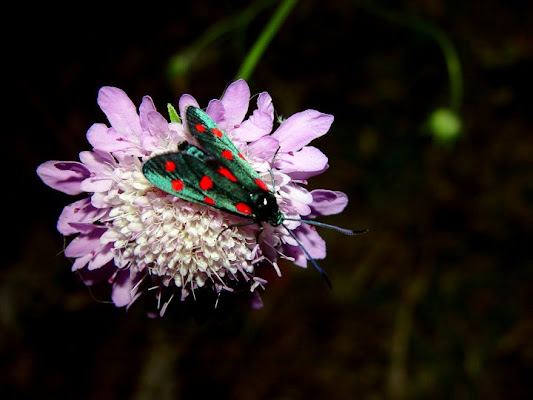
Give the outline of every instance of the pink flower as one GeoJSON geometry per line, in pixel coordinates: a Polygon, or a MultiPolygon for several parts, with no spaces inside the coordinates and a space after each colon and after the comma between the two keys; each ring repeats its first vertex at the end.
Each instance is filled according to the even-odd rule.
{"type": "MultiPolygon", "coordinates": [[[[88,197],[66,206],[59,217],[57,228],[64,236],[77,235],[66,248],[65,255],[74,259],[73,270],[80,270],[88,282],[93,283],[104,277],[113,285],[112,300],[118,307],[131,305],[138,296],[149,289],[157,295],[162,314],[176,292],[184,299],[196,290],[233,291],[236,286],[246,284],[252,293],[268,282],[257,275],[257,265],[268,265],[281,275],[277,262],[278,253],[292,258],[297,266],[306,267],[308,260],[296,240],[285,229],[290,229],[314,259],[326,257],[326,244],[313,227],[291,219],[310,218],[342,212],[348,202],[347,195],[337,191],[305,189],[306,180],[328,169],[328,158],[318,149],[308,143],[328,132],[334,117],[311,109],[297,113],[282,122],[274,131],[274,109],[270,95],[266,91],[257,96],[257,107],[247,118],[250,94],[246,81],[238,80],[230,85],[220,100],[210,100],[206,112],[228,135],[265,182],[274,182],[279,209],[287,219],[282,226],[274,227],[267,224],[259,236],[257,224],[231,227],[241,220],[236,216],[183,200],[154,188],[142,173],[142,163],[157,154],[176,150],[179,143],[188,139],[181,122],[168,122],[156,109],[150,97],[144,97],[138,110],[122,90],[112,87],[103,87],[98,94],[98,103],[108,119],[110,126],[98,123],[91,126],[86,137],[94,149],[80,153],[80,162],[48,161],[38,167],[37,173],[46,185],[70,195],[87,193],[88,197]]],[[[192,96],[185,94],[179,99],[179,108],[182,118],[188,105],[200,106],[192,96]]]]}

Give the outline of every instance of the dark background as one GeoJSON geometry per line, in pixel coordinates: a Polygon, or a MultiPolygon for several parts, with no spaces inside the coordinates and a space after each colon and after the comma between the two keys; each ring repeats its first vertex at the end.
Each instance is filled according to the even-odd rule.
{"type": "Polygon", "coordinates": [[[127,311],[107,303],[107,286],[89,291],[70,269],[70,262],[61,253],[65,243],[54,227],[62,208],[75,199],[46,187],[35,174],[36,165],[51,159],[78,160],[78,152],[91,149],[84,136],[91,123],[107,121],[95,102],[98,88],[107,84],[123,88],[137,105],[149,93],[161,111],[183,93],[192,93],[203,106],[222,93],[275,7],[269,4],[245,26],[240,25],[204,48],[185,75],[168,74],[169,62],[216,23],[239,14],[249,3],[222,1],[120,3],[110,2],[18,4],[4,12],[3,43],[4,89],[3,172],[3,250],[0,278],[0,397],[7,399],[176,399],[211,395],[221,399],[400,399],[404,398],[509,399],[532,398],[533,341],[531,240],[533,216],[533,124],[531,113],[533,35],[533,6],[532,2],[415,0],[382,3],[387,9],[401,11],[442,29],[456,46],[463,67],[464,93],[461,114],[464,131],[455,144],[438,145],[423,127],[430,112],[449,103],[449,83],[443,55],[435,41],[420,32],[369,13],[354,1],[300,1],[274,40],[249,81],[253,93],[271,92],[277,112],[286,116],[311,107],[336,116],[329,134],[313,142],[330,157],[330,170],[310,181],[310,187],[346,191],[351,203],[342,215],[323,219],[329,223],[371,229],[367,236],[347,237],[326,230],[322,234],[328,243],[328,257],[320,263],[329,273],[335,289],[329,292],[316,272],[283,263],[283,279],[272,279],[264,293],[264,308],[258,312],[227,300],[215,313],[173,302],[165,319],[148,319],[145,312],[154,299],[148,295],[127,311]]]}

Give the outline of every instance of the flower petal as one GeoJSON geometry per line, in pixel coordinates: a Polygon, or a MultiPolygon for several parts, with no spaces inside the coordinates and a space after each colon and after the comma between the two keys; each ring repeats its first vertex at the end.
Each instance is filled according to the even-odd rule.
{"type": "Polygon", "coordinates": [[[101,246],[100,242],[100,238],[105,231],[105,229],[96,228],[85,234],[81,234],[74,238],[65,249],[64,253],[68,257],[80,257],[90,253],[94,255],[98,251],[101,246]]]}
{"type": "Polygon", "coordinates": [[[88,270],[95,270],[105,265],[109,262],[114,258],[113,246],[110,244],[105,246],[98,252],[94,255],[93,259],[89,261],[88,266],[87,265],[88,270]]]}
{"type": "Polygon", "coordinates": [[[75,202],[65,207],[64,208],[58,220],[57,227],[58,231],[65,236],[77,233],[81,232],[70,224],[72,223],[91,223],[99,219],[105,214],[105,210],[93,207],[90,202],[90,198],[86,198],[75,202]]]}
{"type": "Polygon", "coordinates": [[[45,184],[57,190],[70,195],[74,195],[83,193],[83,189],[81,189],[81,183],[90,176],[90,173],[84,165],[78,162],[49,161],[39,165],[36,171],[38,175],[45,184]]]}
{"type": "Polygon", "coordinates": [[[284,121],[273,134],[272,136],[279,140],[282,152],[296,151],[300,149],[311,141],[327,133],[334,119],[332,115],[322,113],[315,110],[307,110],[293,115],[284,121]]]}
{"type": "Polygon", "coordinates": [[[312,218],[323,215],[330,215],[337,214],[343,211],[348,203],[348,197],[345,193],[338,191],[334,191],[321,189],[310,191],[314,201],[310,205],[312,212],[309,217],[312,218]]]}
{"type": "Polygon", "coordinates": [[[106,115],[112,127],[119,132],[129,138],[135,135],[139,135],[142,131],[138,114],[134,104],[123,90],[115,87],[102,87],[99,91],[97,99],[97,102],[102,110],[106,115]]]}
{"type": "Polygon", "coordinates": [[[122,270],[118,271],[112,287],[112,293],[111,298],[116,307],[122,307],[130,305],[136,298],[134,288],[137,280],[134,275],[132,278],[129,268],[128,270],[122,270]]]}
{"type": "Polygon", "coordinates": [[[159,147],[158,144],[163,141],[168,140],[170,135],[169,125],[167,121],[159,112],[155,111],[149,111],[145,117],[144,121],[146,130],[150,134],[143,134],[141,138],[141,148],[145,150],[148,154],[152,152],[159,147]]]}
{"type": "Polygon", "coordinates": [[[270,136],[264,136],[259,139],[249,144],[246,149],[249,157],[262,161],[271,162],[279,146],[279,142],[275,139],[270,136]]]}
{"type": "Polygon", "coordinates": [[[258,97],[257,103],[258,107],[248,119],[242,123],[239,127],[234,130],[233,139],[242,142],[249,142],[254,141],[270,133],[273,127],[274,109],[271,96],[267,92],[263,92],[258,97]]]}
{"type": "Polygon", "coordinates": [[[106,192],[97,192],[93,194],[92,195],[90,199],[92,205],[97,208],[106,208],[110,206],[110,204],[108,200],[108,193],[106,192]]]}
{"type": "Polygon", "coordinates": [[[304,216],[308,215],[311,211],[309,205],[312,201],[312,197],[310,193],[304,188],[294,184],[290,184],[283,186],[280,190],[282,197],[288,199],[289,207],[291,211],[304,216]]]}
{"type": "Polygon", "coordinates": [[[87,178],[81,183],[80,188],[86,192],[96,193],[99,192],[106,192],[113,187],[113,180],[107,176],[97,175],[96,176],[87,178]]]}
{"type": "Polygon", "coordinates": [[[84,151],[79,153],[80,161],[93,173],[111,172],[112,168],[116,166],[116,162],[114,158],[107,152],[102,151],[98,150],[92,151],[84,151]]]}
{"type": "Polygon", "coordinates": [[[137,144],[138,140],[134,137],[135,141],[130,140],[130,136],[125,135],[113,128],[108,128],[102,124],[93,124],[87,133],[87,139],[94,149],[110,153],[117,152],[127,152],[132,155],[141,156],[142,154],[137,144]]]}
{"type": "Polygon", "coordinates": [[[88,253],[78,258],[77,257],[73,264],[71,268],[72,271],[76,271],[81,269],[86,266],[88,262],[93,258],[92,254],[88,253]]]}
{"type": "Polygon", "coordinates": [[[224,105],[225,113],[225,121],[228,126],[235,126],[240,124],[243,120],[248,110],[250,97],[250,90],[248,84],[243,79],[239,79],[228,86],[220,101],[224,105]]]}
{"type": "Polygon", "coordinates": [[[93,233],[93,231],[97,230],[101,230],[105,232],[107,229],[105,226],[92,224],[93,223],[77,222],[72,222],[71,225],[79,232],[83,234],[89,234],[93,233]]]}
{"type": "Polygon", "coordinates": [[[262,308],[263,306],[263,302],[261,297],[258,291],[253,291],[250,296],[249,303],[250,301],[250,307],[253,309],[258,310],[262,308]]]}
{"type": "Polygon", "coordinates": [[[291,178],[298,180],[302,180],[319,174],[325,171],[328,167],[328,159],[318,148],[311,146],[306,146],[299,151],[281,154],[275,165],[278,168],[283,172],[291,176],[291,178]]]}
{"type": "Polygon", "coordinates": [[[139,108],[139,113],[140,123],[143,131],[147,132],[151,135],[143,135],[141,138],[141,145],[144,150],[151,152],[155,147],[156,140],[155,142],[152,138],[163,139],[168,138],[169,130],[168,122],[163,115],[159,113],[156,109],[152,99],[148,96],[144,96],[141,104],[139,108]]]}
{"type": "MultiPolygon", "coordinates": [[[[302,244],[313,259],[322,259],[326,257],[326,243],[320,236],[314,227],[302,223],[297,229],[293,231],[302,244]]],[[[307,266],[307,259],[303,251],[300,246],[284,245],[284,254],[294,258],[294,263],[299,266],[306,268],[307,266]]]]}
{"type": "Polygon", "coordinates": [[[168,122],[159,112],[155,111],[151,111],[145,116],[146,129],[152,136],[159,137],[165,137],[168,133],[168,122]]]}
{"type": "Polygon", "coordinates": [[[184,94],[180,97],[178,105],[181,119],[184,123],[185,120],[186,114],[186,108],[189,106],[199,107],[198,103],[194,97],[188,94],[184,94]]]}
{"type": "Polygon", "coordinates": [[[235,127],[226,125],[225,116],[226,112],[223,104],[219,99],[214,99],[208,102],[208,106],[206,112],[214,122],[218,124],[223,130],[227,131],[231,131],[235,127]]]}
{"type": "Polygon", "coordinates": [[[139,107],[139,117],[141,128],[146,131],[148,131],[149,130],[148,125],[148,121],[145,119],[149,112],[156,111],[156,108],[152,99],[150,96],[144,96],[142,100],[141,104],[139,107]]]}

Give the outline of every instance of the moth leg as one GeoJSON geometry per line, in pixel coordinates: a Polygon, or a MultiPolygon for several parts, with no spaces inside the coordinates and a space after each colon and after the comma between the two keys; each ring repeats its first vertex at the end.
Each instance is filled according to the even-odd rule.
{"type": "Polygon", "coordinates": [[[264,230],[264,228],[262,224],[260,223],[258,223],[259,229],[256,235],[256,243],[259,243],[259,237],[264,230]]]}
{"type": "Polygon", "coordinates": [[[272,191],[274,194],[276,191],[275,184],[274,175],[272,171],[275,160],[280,149],[280,146],[278,146],[278,147],[272,158],[271,162],[270,163],[270,167],[269,172],[271,180],[272,188],[273,188],[272,191]]]}
{"type": "MultiPolygon", "coordinates": [[[[254,221],[250,221],[250,222],[241,223],[237,224],[232,224],[226,227],[221,231],[219,233],[217,236],[216,240],[218,241],[219,238],[225,231],[234,227],[238,227],[251,225],[255,223],[254,221]]],[[[261,228],[262,230],[262,225],[261,228]]]]}

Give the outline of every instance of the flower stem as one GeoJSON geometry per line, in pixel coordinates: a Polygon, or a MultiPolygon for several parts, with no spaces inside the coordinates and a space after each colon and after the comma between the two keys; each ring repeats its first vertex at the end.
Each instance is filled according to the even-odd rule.
{"type": "Polygon", "coordinates": [[[248,53],[239,70],[235,78],[237,79],[241,78],[247,80],[253,72],[259,60],[268,46],[270,42],[281,26],[298,0],[282,0],[275,12],[248,53]]]}
{"type": "Polygon", "coordinates": [[[169,61],[167,69],[168,76],[172,79],[178,78],[186,74],[192,69],[193,65],[197,58],[206,48],[229,32],[237,29],[241,29],[246,26],[265,8],[271,5],[274,0],[259,0],[252,3],[246,8],[239,13],[231,17],[226,18],[211,26],[199,37],[192,44],[173,56],[169,61]]]}
{"type": "Polygon", "coordinates": [[[422,33],[435,40],[440,47],[446,63],[450,84],[450,110],[458,115],[462,100],[463,90],[463,83],[461,65],[459,57],[454,45],[445,32],[433,24],[411,15],[386,9],[369,2],[357,2],[358,6],[370,13],[376,15],[392,22],[404,25],[414,30],[422,33]]]}

